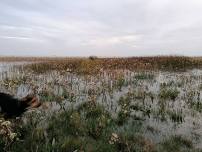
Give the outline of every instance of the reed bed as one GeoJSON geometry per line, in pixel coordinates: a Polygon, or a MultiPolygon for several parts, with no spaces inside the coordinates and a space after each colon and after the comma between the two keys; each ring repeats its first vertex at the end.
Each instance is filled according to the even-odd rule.
{"type": "Polygon", "coordinates": [[[70,70],[74,72],[83,73],[97,73],[101,71],[102,70],[108,70],[123,69],[132,71],[139,70],[152,70],[175,71],[184,71],[188,69],[198,68],[202,68],[202,58],[200,57],[196,57],[174,56],[163,56],[145,57],[141,57],[119,58],[103,58],[93,57],[91,56],[87,58],[82,57],[78,58],[68,58],[52,57],[54,58],[48,57],[0,57],[0,62],[14,62],[21,61],[36,62],[33,64],[28,66],[28,68],[30,68],[36,72],[40,72],[44,71],[57,69],[60,70],[70,70]]]}

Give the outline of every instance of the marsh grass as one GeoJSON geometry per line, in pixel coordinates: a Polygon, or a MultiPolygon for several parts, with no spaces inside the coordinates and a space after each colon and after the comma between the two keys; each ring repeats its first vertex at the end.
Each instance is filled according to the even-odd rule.
{"type": "Polygon", "coordinates": [[[192,150],[193,146],[193,144],[190,140],[185,137],[179,135],[175,135],[164,141],[163,142],[161,146],[163,146],[160,148],[163,148],[165,152],[183,152],[196,151],[198,150],[192,150]]]}
{"type": "Polygon", "coordinates": [[[160,90],[159,97],[164,100],[169,99],[174,101],[174,99],[175,101],[178,96],[180,92],[176,89],[178,88],[163,88],[160,90]]]}
{"type": "MultiPolygon", "coordinates": [[[[97,74],[101,72],[103,70],[113,70],[122,69],[134,71],[136,70],[140,71],[145,70],[151,70],[174,71],[185,71],[188,69],[197,68],[201,68],[202,64],[202,62],[201,58],[195,58],[179,56],[161,56],[157,57],[156,56],[152,57],[144,57],[122,58],[97,58],[92,60],[91,58],[31,58],[30,61],[38,61],[38,63],[30,64],[25,67],[37,73],[42,73],[53,70],[57,70],[61,72],[68,71],[77,73],[82,75],[85,74],[97,74]]],[[[144,78],[152,78],[152,75],[140,75],[136,77],[141,79],[144,78]]],[[[11,61],[16,60],[20,60],[20,58],[15,58],[13,59],[9,58],[6,60],[11,61]]],[[[1,59],[0,57],[0,62],[1,60],[3,61],[7,59],[1,59]]],[[[27,60],[29,59],[25,59],[23,60],[27,60]]]]}
{"type": "MultiPolygon", "coordinates": [[[[142,136],[139,140],[139,135],[135,135],[141,127],[140,123],[134,123],[121,131],[117,125],[115,120],[111,117],[109,113],[103,109],[103,107],[99,105],[93,106],[88,103],[84,104],[76,110],[72,110],[63,112],[57,115],[52,116],[51,120],[46,128],[33,125],[36,122],[30,122],[26,125],[21,128],[18,131],[24,134],[20,137],[24,139],[17,141],[8,149],[11,151],[27,151],[27,149],[34,151],[40,150],[41,151],[76,151],[98,151],[102,152],[106,151],[133,151],[139,149],[143,149],[147,146],[147,141],[142,136]],[[140,128],[136,130],[135,128],[140,128]],[[25,135],[27,136],[23,137],[25,135]]],[[[148,148],[148,152],[153,150],[149,149],[148,148]]]]}
{"type": "MultiPolygon", "coordinates": [[[[61,152],[72,151],[101,152],[108,151],[115,152],[119,151],[124,152],[129,152],[133,151],[142,152],[179,151],[196,151],[195,146],[195,141],[193,138],[189,139],[182,135],[173,135],[170,130],[174,131],[180,128],[187,127],[187,122],[185,118],[191,113],[200,114],[202,106],[201,105],[200,93],[201,85],[198,83],[201,77],[185,71],[194,68],[200,68],[202,65],[202,60],[198,58],[170,56],[168,57],[148,57],[126,58],[99,58],[95,57],[81,58],[8,58],[9,63],[15,60],[29,60],[35,62],[14,68],[20,68],[20,72],[16,73],[16,71],[10,75],[9,73],[2,77],[0,87],[8,92],[14,94],[19,93],[19,90],[26,93],[35,93],[43,103],[61,107],[57,110],[53,110],[55,107],[50,106],[46,109],[40,109],[24,115],[21,122],[17,123],[12,119],[11,124],[16,124],[11,127],[13,132],[17,134],[16,138],[10,144],[6,144],[6,140],[0,137],[0,146],[3,147],[3,152],[24,152],[28,150],[34,152],[38,151],[45,152],[61,152]],[[171,127],[176,125],[176,129],[171,127]],[[187,72],[190,75],[186,76],[187,72]]],[[[0,57],[0,60],[5,61],[6,59],[0,57]]]]}

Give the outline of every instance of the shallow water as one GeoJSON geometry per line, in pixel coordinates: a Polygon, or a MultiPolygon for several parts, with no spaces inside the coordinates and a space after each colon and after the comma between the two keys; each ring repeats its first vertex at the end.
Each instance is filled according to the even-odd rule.
{"type": "Polygon", "coordinates": [[[131,118],[133,116],[140,117],[143,123],[144,135],[157,143],[161,141],[165,138],[172,135],[181,135],[186,137],[194,142],[196,147],[202,148],[202,74],[202,70],[196,69],[190,70],[186,72],[153,72],[139,73],[127,71],[114,72],[119,74],[104,72],[97,77],[89,76],[80,76],[70,73],[66,73],[62,75],[56,71],[44,74],[32,74],[23,72],[23,66],[20,71],[12,65],[22,65],[26,63],[2,63],[0,66],[0,78],[1,82],[0,87],[1,91],[12,93],[18,97],[22,97],[31,93],[37,94],[42,101],[48,103],[48,107],[44,110],[48,115],[63,108],[76,107],[84,102],[91,101],[95,101],[105,106],[108,111],[112,113],[114,118],[120,110],[118,102],[121,97],[126,97],[130,92],[136,95],[131,101],[131,105],[137,105],[143,108],[143,110],[150,110],[150,114],[145,116],[141,110],[131,110],[131,118]],[[163,87],[170,89],[175,89],[180,92],[175,100],[167,99],[162,99],[158,96],[163,87]],[[21,83],[14,83],[8,87],[3,83],[6,78],[13,80],[17,80],[21,83]],[[138,75],[143,75],[153,74],[152,78],[143,78],[138,75]],[[181,116],[179,120],[174,119],[177,115],[181,116]],[[153,97],[153,103],[151,100],[151,94],[153,97]],[[117,79],[117,75],[122,77],[117,79]],[[26,80],[21,81],[22,77],[26,80]],[[64,98],[58,98],[60,97],[66,97],[64,98]]]}

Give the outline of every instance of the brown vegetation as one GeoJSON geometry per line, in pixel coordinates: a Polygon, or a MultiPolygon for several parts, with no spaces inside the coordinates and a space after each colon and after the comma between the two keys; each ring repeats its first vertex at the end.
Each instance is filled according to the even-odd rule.
{"type": "MultiPolygon", "coordinates": [[[[151,70],[175,71],[184,71],[188,69],[197,68],[201,68],[202,66],[202,58],[198,57],[194,57],[174,56],[157,56],[153,57],[142,57],[120,58],[93,58],[93,60],[90,58],[30,58],[29,61],[36,61],[41,63],[37,64],[36,63],[27,65],[26,67],[31,70],[38,73],[42,73],[47,71],[54,70],[69,71],[74,72],[80,74],[94,74],[98,73],[103,70],[128,70],[132,71],[151,70]]],[[[9,61],[12,59],[8,59],[9,61]]],[[[27,58],[24,59],[27,60],[27,58]]],[[[1,57],[0,60],[1,62],[1,57]]]]}

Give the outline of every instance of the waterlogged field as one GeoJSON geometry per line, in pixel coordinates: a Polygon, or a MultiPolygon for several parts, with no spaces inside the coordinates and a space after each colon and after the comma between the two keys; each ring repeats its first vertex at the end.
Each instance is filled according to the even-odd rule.
{"type": "Polygon", "coordinates": [[[28,62],[4,62],[0,64],[0,90],[14,95],[18,97],[22,97],[28,94],[36,94],[43,104],[39,109],[33,110],[25,113],[21,119],[11,120],[8,121],[1,119],[0,136],[0,143],[1,151],[51,151],[59,152],[64,151],[77,152],[82,151],[90,152],[99,151],[130,152],[134,151],[141,152],[197,152],[202,151],[202,71],[199,66],[200,62],[194,63],[189,59],[183,60],[174,59],[177,57],[171,57],[166,60],[173,63],[168,65],[163,62],[162,67],[156,65],[153,68],[151,63],[144,63],[137,66],[142,68],[133,68],[134,64],[125,68],[125,63],[113,63],[116,61],[110,61],[110,65],[99,67],[101,60],[94,58],[86,59],[78,62],[74,61],[65,66],[58,61],[38,62],[40,61],[28,62]],[[182,65],[177,62],[183,61],[182,65]]]}

